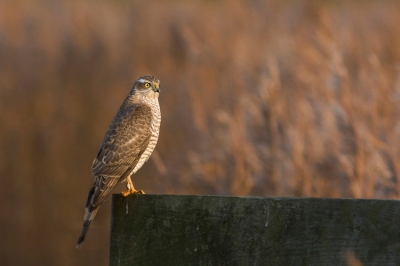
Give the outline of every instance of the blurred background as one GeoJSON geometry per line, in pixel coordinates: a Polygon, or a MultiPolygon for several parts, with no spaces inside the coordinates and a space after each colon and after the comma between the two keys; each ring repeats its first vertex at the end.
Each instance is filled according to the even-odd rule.
{"type": "MultiPolygon", "coordinates": [[[[93,181],[90,171],[91,165],[108,126],[134,82],[139,76],[151,74],[161,79],[160,103],[162,111],[161,134],[154,155],[133,178],[134,185],[150,194],[195,194],[303,197],[398,198],[400,191],[398,178],[400,147],[400,1],[363,1],[263,0],[241,1],[234,0],[152,1],[74,1],[60,0],[12,1],[0,0],[0,197],[1,201],[0,224],[1,241],[0,257],[3,265],[108,265],[110,213],[110,198],[104,203],[92,225],[82,249],[76,250],[75,245],[81,226],[87,193],[93,181]]],[[[125,189],[121,184],[113,193],[125,189]]]]}

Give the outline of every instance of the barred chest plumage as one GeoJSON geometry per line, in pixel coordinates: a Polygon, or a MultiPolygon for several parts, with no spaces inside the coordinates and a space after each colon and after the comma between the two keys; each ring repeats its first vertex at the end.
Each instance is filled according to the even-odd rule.
{"type": "Polygon", "coordinates": [[[158,98],[153,98],[155,99],[147,99],[146,102],[151,108],[152,112],[151,134],[151,137],[148,145],[145,151],[140,158],[139,161],[136,166],[133,170],[131,174],[133,174],[137,172],[150,157],[157,143],[159,134],[159,130],[161,121],[161,113],[158,98]]]}

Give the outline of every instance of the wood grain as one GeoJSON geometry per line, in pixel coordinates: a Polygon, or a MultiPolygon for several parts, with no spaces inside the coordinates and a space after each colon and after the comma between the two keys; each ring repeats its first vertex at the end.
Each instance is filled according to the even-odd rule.
{"type": "Polygon", "coordinates": [[[118,195],[113,195],[111,231],[110,266],[123,265],[296,265],[354,265],[360,262],[364,265],[400,265],[400,202],[392,200],[291,198],[231,197],[221,196],[151,195],[133,195],[125,199],[118,195]]]}

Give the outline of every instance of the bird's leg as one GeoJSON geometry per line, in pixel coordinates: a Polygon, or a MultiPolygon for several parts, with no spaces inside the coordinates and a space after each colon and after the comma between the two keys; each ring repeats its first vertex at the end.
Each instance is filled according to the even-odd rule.
{"type": "Polygon", "coordinates": [[[131,194],[145,194],[143,190],[138,191],[137,189],[136,191],[131,180],[130,176],[128,176],[126,180],[127,180],[127,190],[122,192],[121,193],[122,196],[125,197],[129,196],[131,194]]]}

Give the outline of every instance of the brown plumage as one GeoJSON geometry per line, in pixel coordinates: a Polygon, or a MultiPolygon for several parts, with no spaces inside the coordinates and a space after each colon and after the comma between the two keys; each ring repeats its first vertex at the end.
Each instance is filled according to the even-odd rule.
{"type": "Polygon", "coordinates": [[[153,76],[144,76],[137,80],[110,125],[103,140],[98,153],[92,164],[92,173],[94,176],[94,183],[89,192],[86,204],[83,227],[77,243],[77,248],[79,248],[83,242],[90,225],[96,214],[99,207],[108,195],[116,185],[122,182],[127,181],[128,190],[122,193],[123,197],[133,193],[145,193],[142,191],[136,191],[133,186],[130,177],[133,174],[147,161],[155,147],[158,137],[161,118],[161,114],[158,101],[159,89],[159,80],[153,76]]]}

